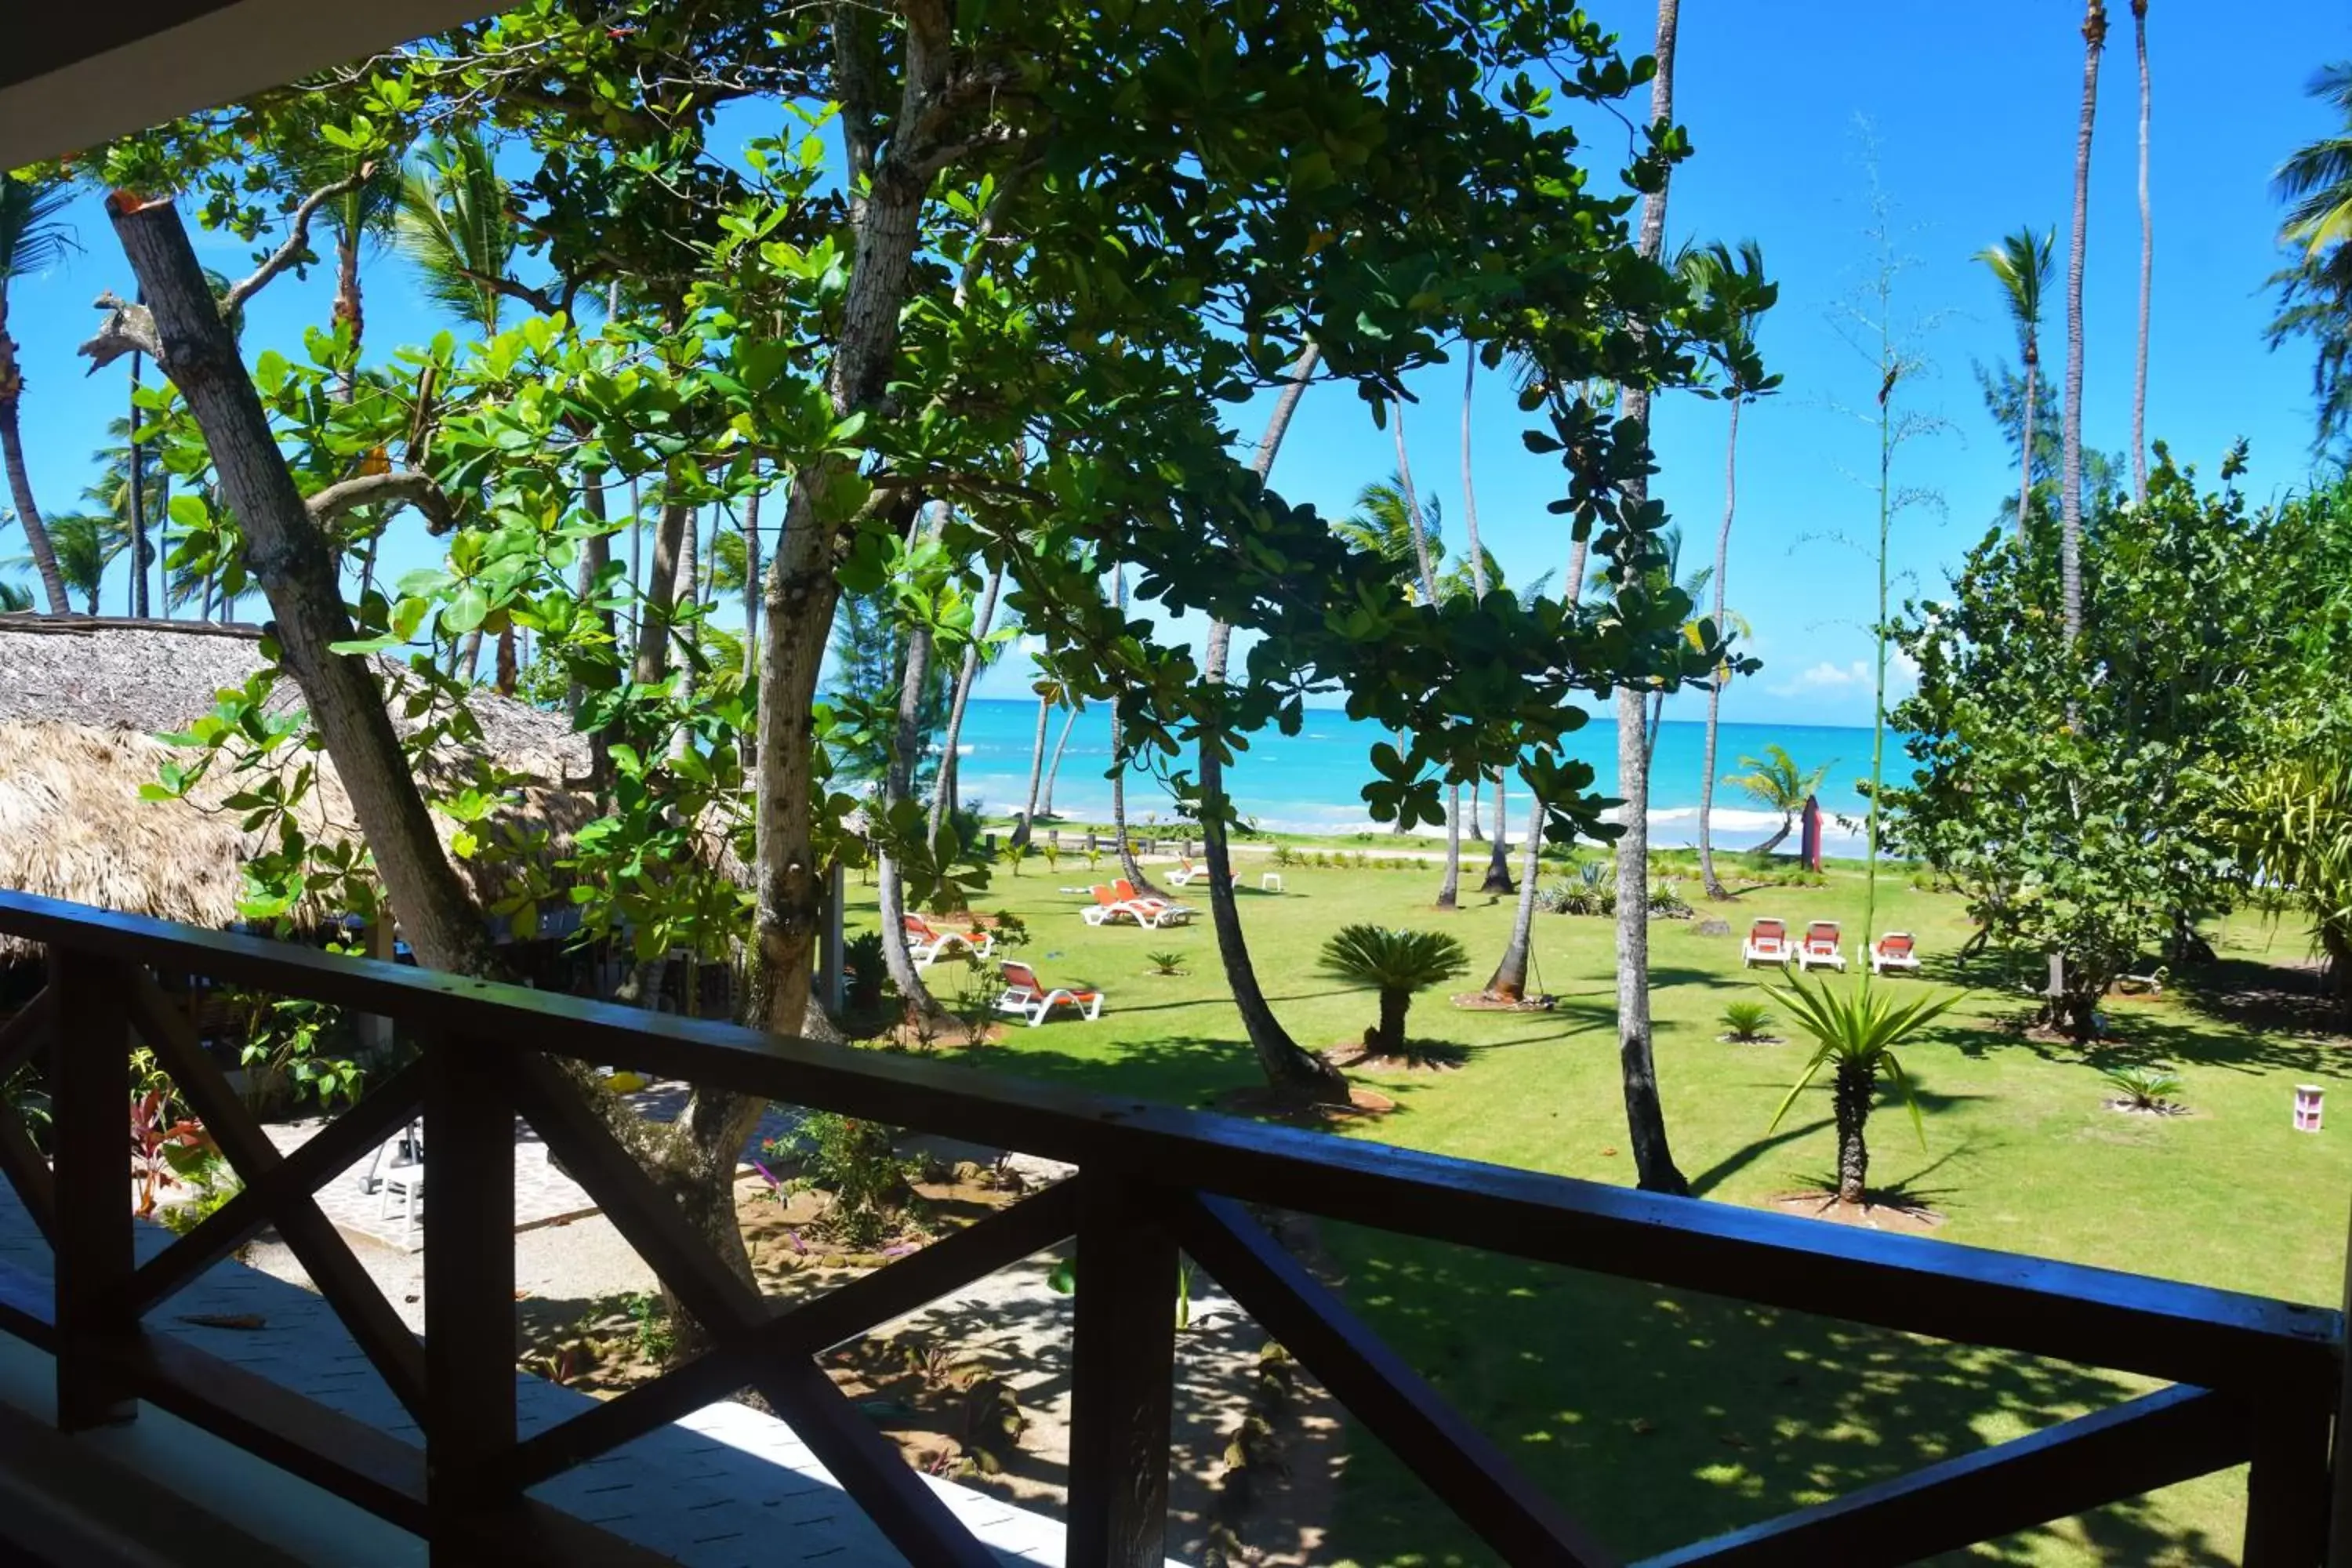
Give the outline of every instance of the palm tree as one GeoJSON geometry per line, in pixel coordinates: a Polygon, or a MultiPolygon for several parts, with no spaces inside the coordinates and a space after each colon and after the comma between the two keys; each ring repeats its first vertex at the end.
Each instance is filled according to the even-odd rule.
{"type": "Polygon", "coordinates": [[[2064,627],[2070,644],[2080,638],[2082,614],[2081,541],[2082,526],[2082,415],[2084,341],[2083,289],[2087,237],[2089,173],[2099,68],[2107,26],[2104,0],[2087,0],[2082,31],[2085,45],[2084,79],[2075,157],[2073,225],[2067,274],[2067,331],[2063,438],[2061,559],[2064,627]]]}
{"type": "MultiPolygon", "coordinates": [[[[980,610],[969,640],[952,695],[943,739],[941,755],[929,820],[930,830],[935,836],[956,805],[960,734],[972,688],[979,672],[994,656],[987,640],[1003,584],[1004,567],[1001,562],[992,569],[980,610]]],[[[1029,816],[1024,818],[1021,830],[1024,843],[1036,805],[1032,799],[1029,816]]]]}
{"type": "Polygon", "coordinates": [[[1318,964],[1320,973],[1349,983],[1378,990],[1379,1021],[1363,1036],[1366,1053],[1372,1057],[1401,1058],[1408,1053],[1403,1027],[1413,993],[1460,976],[1468,970],[1468,954],[1459,941],[1446,933],[1385,929],[1364,923],[1344,926],[1323,945],[1318,964]]]}
{"type": "Polygon", "coordinates": [[[1054,797],[1055,782],[1066,751],[1076,721],[1084,709],[1084,700],[1073,698],[1070,701],[1059,736],[1047,769],[1038,811],[1040,819],[1051,820],[1055,818],[1054,797]]]}
{"type": "MultiPolygon", "coordinates": [[[[1726,591],[1728,548],[1736,505],[1736,459],[1741,406],[1777,389],[1780,377],[1764,374],[1756,348],[1756,332],[1763,312],[1772,300],[1759,245],[1752,239],[1742,241],[1736,251],[1718,242],[1689,253],[1682,271],[1694,291],[1721,301],[1726,310],[1725,336],[1718,357],[1726,380],[1718,395],[1728,405],[1725,470],[1725,499],[1712,576],[1714,622],[1719,630],[1727,626],[1726,591]]],[[[1727,670],[1719,669],[1709,686],[1698,830],[1701,878],[1706,895],[1718,900],[1728,896],[1715,872],[1710,817],[1719,736],[1721,695],[1727,670]]]]}
{"type": "MultiPolygon", "coordinates": [[[[1478,356],[1465,341],[1465,376],[1461,424],[1461,466],[1471,590],[1482,603],[1490,588],[1488,570],[1491,559],[1480,542],[1473,473],[1473,395],[1478,356]]],[[[1480,891],[1505,896],[1515,891],[1508,862],[1507,822],[1502,770],[1496,769],[1492,776],[1495,789],[1495,832],[1489,846],[1489,861],[1480,891]]],[[[1472,784],[1471,827],[1474,838],[1477,836],[1477,784],[1472,784]]]]}
{"type": "MultiPolygon", "coordinates": [[[[1413,560],[1416,552],[1412,517],[1415,507],[1408,501],[1402,476],[1393,473],[1389,479],[1366,484],[1358,493],[1354,513],[1332,523],[1332,531],[1352,546],[1399,566],[1413,560]]],[[[1433,499],[1418,504],[1423,542],[1433,552],[1443,552],[1443,516],[1441,504],[1433,499]]],[[[1408,588],[1408,597],[1419,602],[1423,591],[1417,570],[1408,588]]]]}
{"type": "MultiPolygon", "coordinates": [[[[1402,503],[1423,602],[1433,605],[1440,601],[1433,558],[1443,552],[1426,523],[1411,474],[1402,402],[1391,400],[1389,410],[1398,466],[1394,487],[1402,503]]],[[[1434,908],[1451,910],[1458,906],[1462,825],[1460,784],[1449,785],[1447,817],[1447,851],[1441,888],[1434,900],[1434,908]]]]}
{"type": "Polygon", "coordinates": [[[71,186],[62,179],[29,179],[0,172],[0,460],[5,460],[11,498],[26,542],[28,559],[40,580],[51,614],[67,614],[71,608],[47,530],[32,491],[22,446],[19,411],[25,383],[16,357],[16,344],[7,331],[9,285],[13,279],[46,270],[79,246],[61,218],[73,195],[71,186]]]}
{"type": "Polygon", "coordinates": [[[1744,755],[1738,760],[1745,772],[1726,776],[1721,782],[1742,789],[1751,799],[1782,815],[1781,824],[1769,838],[1755,847],[1755,854],[1769,854],[1786,839],[1793,828],[1796,816],[1817,792],[1835,760],[1824,763],[1809,773],[1801,772],[1785,749],[1777,743],[1769,743],[1763,758],[1744,755]]]}
{"type": "Polygon", "coordinates": [[[144,484],[145,460],[142,444],[132,439],[141,416],[135,407],[131,415],[110,420],[106,432],[119,443],[93,452],[92,460],[101,466],[99,479],[81,492],[83,500],[110,515],[122,536],[122,544],[110,552],[109,560],[127,548],[131,563],[126,586],[125,614],[140,619],[151,613],[145,576],[150,564],[163,558],[162,540],[168,498],[160,486],[151,491],[144,484]],[[156,542],[150,543],[150,530],[154,531],[156,542]]]}
{"type": "Polygon", "coordinates": [[[1840,997],[1825,983],[1810,990],[1800,978],[1787,987],[1766,985],[1763,990],[1788,1009],[1799,1027],[1814,1038],[1817,1047],[1776,1112],[1769,1130],[1776,1130],[1800,1094],[1826,1065],[1833,1069],[1833,1110],[1838,1142],[1837,1200],[1858,1205],[1865,1202],[1868,1157],[1864,1132],[1882,1071],[1892,1077],[1902,1089],[1924,1151],[1924,1126],[1917,1101],[1894,1050],[1959,999],[1960,993],[1919,996],[1897,1005],[1888,988],[1858,977],[1854,990],[1840,997]]]}
{"type": "Polygon", "coordinates": [[[30,592],[16,583],[0,581],[0,614],[24,613],[32,609],[33,600],[30,592]]]}
{"type": "MultiPolygon", "coordinates": [[[[52,516],[47,522],[47,543],[52,566],[65,589],[83,595],[86,613],[93,616],[100,613],[99,596],[105,571],[128,545],[127,529],[121,519],[100,513],[77,512],[52,516]]],[[[36,563],[29,551],[26,554],[0,559],[0,570],[19,571],[36,563]]],[[[70,601],[63,611],[51,613],[71,613],[70,601]]]]}
{"type": "Polygon", "coordinates": [[[2352,426],[2352,60],[2331,63],[2315,74],[2307,90],[2336,114],[2339,129],[2296,150],[2274,173],[2273,192],[2287,208],[2279,240],[2293,252],[2290,264],[2269,280],[2280,289],[2279,311],[2267,329],[2270,344],[2274,351],[2291,335],[2315,339],[2314,394],[2319,411],[2318,442],[2324,446],[2352,426]]]}
{"type": "MultiPolygon", "coordinates": [[[[1139,892],[1153,893],[1158,890],[1149,879],[1136,858],[1129,840],[1126,811],[1125,779],[1130,766],[1121,756],[1122,727],[1118,708],[1114,702],[1110,712],[1111,751],[1115,765],[1112,780],[1113,823],[1118,858],[1129,883],[1139,892]]],[[[1113,567],[1115,605],[1123,615],[1128,605],[1126,577],[1123,563],[1113,567]]],[[[1044,727],[1044,710],[1041,699],[1040,737],[1044,727]]],[[[1034,811],[1034,795],[1029,809],[1034,811]]]]}
{"type": "Polygon", "coordinates": [[[2025,549],[2034,463],[2034,421],[2038,395],[2039,340],[2043,296],[2050,281],[2055,230],[2047,230],[2037,239],[2029,226],[1979,252],[1976,258],[1995,276],[2018,336],[2024,379],[2020,488],[2016,518],[2019,549],[2025,549]]]}
{"type": "Polygon", "coordinates": [[[2138,81],[2138,169],[2137,195],[2142,234],[2132,433],[2135,505],[2146,503],[2147,484],[2146,422],[2146,399],[2151,300],[2153,239],[2148,176],[2149,151],[2150,89],[2146,36],[2147,0],[2129,0],[2134,21],[2138,81]]]}
{"type": "Polygon", "coordinates": [[[401,174],[393,222],[394,244],[417,268],[425,297],[454,318],[494,337],[499,330],[503,296],[498,285],[507,278],[519,241],[506,184],[497,173],[493,152],[476,129],[465,126],[425,152],[401,174]]]}
{"type": "MultiPolygon", "coordinates": [[[[1032,761],[1024,807],[1011,837],[1014,847],[1025,846],[1030,840],[1037,811],[1045,760],[1045,739],[1053,706],[1065,699],[1064,684],[1040,662],[1039,678],[1032,686],[1039,700],[1032,761]]],[[[1123,798],[1119,831],[1124,840],[1123,798]]],[[[942,770],[948,765],[943,758],[942,770]]]]}

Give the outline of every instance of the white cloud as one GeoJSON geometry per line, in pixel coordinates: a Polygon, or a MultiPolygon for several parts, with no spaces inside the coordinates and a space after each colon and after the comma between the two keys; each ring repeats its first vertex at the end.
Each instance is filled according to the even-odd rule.
{"type": "Polygon", "coordinates": [[[1851,689],[1869,687],[1874,681],[1870,665],[1857,658],[1843,666],[1824,659],[1801,671],[1790,680],[1767,687],[1772,695],[1786,697],[1839,692],[1851,689]]]}

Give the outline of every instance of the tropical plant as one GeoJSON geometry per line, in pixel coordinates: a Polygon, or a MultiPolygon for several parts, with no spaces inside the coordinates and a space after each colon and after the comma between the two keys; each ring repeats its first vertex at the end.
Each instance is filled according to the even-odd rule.
{"type": "Polygon", "coordinates": [[[2229,784],[2223,793],[2231,847],[2242,871],[2253,885],[2299,904],[2311,922],[2314,940],[2326,960],[2323,984],[2336,1002],[2339,1018],[2352,1019],[2352,752],[2341,742],[2327,745],[2293,747],[2229,784]]]}
{"type": "Polygon", "coordinates": [[[1768,854],[1779,847],[1793,830],[1796,816],[1817,792],[1835,760],[1807,772],[1800,769],[1784,747],[1769,742],[1761,758],[1744,754],[1739,760],[1744,772],[1725,776],[1722,782],[1738,788],[1761,805],[1782,814],[1780,826],[1766,840],[1754,847],[1757,854],[1768,854]]]}
{"type": "Polygon", "coordinates": [[[402,173],[392,226],[394,246],[417,269],[425,297],[450,316],[493,338],[500,328],[504,293],[519,237],[507,187],[496,169],[494,153],[477,129],[463,124],[439,142],[426,149],[402,173]]]}
{"type": "Polygon", "coordinates": [[[0,171],[0,462],[4,462],[13,504],[26,538],[27,556],[42,584],[52,614],[67,614],[71,608],[43,517],[33,492],[22,447],[19,410],[26,384],[17,359],[17,345],[8,331],[9,287],[12,280],[45,271],[79,247],[72,232],[61,220],[73,197],[73,187],[62,178],[29,178],[0,171]]]}
{"type": "MultiPolygon", "coordinates": [[[[1407,496],[1405,477],[1394,472],[1387,479],[1368,483],[1359,491],[1353,513],[1332,523],[1332,531],[1355,548],[1402,567],[1413,563],[1423,547],[1434,554],[1443,552],[1442,506],[1436,500],[1407,496]],[[1417,544],[1415,514],[1419,517],[1417,544]]],[[[1427,595],[1416,570],[1409,580],[1408,595],[1419,601],[1427,595]]]]}
{"type": "MultiPolygon", "coordinates": [[[[1698,388],[1703,395],[1720,396],[1728,406],[1725,464],[1725,500],[1710,580],[1713,590],[1712,618],[1718,628],[1725,626],[1729,542],[1736,507],[1737,453],[1741,406],[1778,389],[1781,377],[1764,373],[1755,337],[1764,313],[1777,300],[1777,286],[1767,281],[1759,246],[1753,239],[1742,241],[1736,250],[1719,242],[1685,253],[1679,268],[1685,286],[1722,320],[1715,355],[1723,377],[1721,388],[1698,388]]],[[[1731,673],[1727,665],[1710,680],[1704,744],[1697,847],[1702,883],[1707,897],[1719,900],[1728,896],[1715,871],[1711,819],[1723,689],[1731,673]]]]}
{"type": "Polygon", "coordinates": [[[2147,391],[2153,266],[2153,232],[2149,183],[2151,93],[2146,26],[2148,0],[2129,0],[2134,25],[2138,88],[2137,147],[2137,199],[2141,230],[2132,426],[2133,492],[2135,503],[2145,503],[2147,491],[2147,391]]]}
{"type": "Polygon", "coordinates": [[[2021,550],[2026,544],[2035,460],[2035,416],[2042,391],[2039,382],[2039,343],[2043,296],[2050,283],[2055,230],[2046,230],[2037,238],[2029,226],[1979,252],[1976,258],[1990,271],[2001,289],[2003,301],[2017,333],[2022,371],[2022,435],[2020,446],[2021,478],[2016,514],[2017,540],[2021,550]]]}
{"type": "Polygon", "coordinates": [[[848,979],[846,1002],[850,1007],[862,1011],[879,1006],[887,973],[882,939],[879,931],[864,931],[848,939],[843,951],[848,979]]]}
{"type": "Polygon", "coordinates": [[[2170,1069],[2150,1065],[2129,1065],[2104,1070],[2100,1076],[2118,1092],[2116,1103],[2120,1107],[2143,1112],[2160,1114],[2175,1112],[2181,1109],[2177,1099],[2183,1088],[2181,1077],[2170,1069]]]}
{"type": "MultiPolygon", "coordinates": [[[[50,553],[51,567],[66,588],[85,596],[85,613],[93,616],[100,614],[100,593],[105,571],[129,545],[128,532],[121,519],[96,513],[77,512],[52,516],[47,522],[45,545],[50,553]]],[[[17,570],[37,563],[29,553],[0,559],[0,569],[17,570]]]]}
{"type": "Polygon", "coordinates": [[[2352,59],[2330,63],[2316,73],[2306,89],[2336,120],[2329,132],[2293,152],[2275,172],[2272,188],[2287,209],[2278,239],[2289,252],[2289,262],[2269,280],[2278,290],[2278,310],[2267,331],[2273,351],[2291,337],[2308,338],[2315,347],[2313,390],[2318,416],[2317,442],[2323,447],[2352,428],[2352,59]]]}
{"type": "Polygon", "coordinates": [[[149,1089],[130,1100],[129,1122],[131,1175],[136,1185],[135,1214],[142,1218],[153,1215],[161,1189],[176,1185],[195,1172],[214,1146],[202,1123],[180,1113],[171,1096],[162,1089],[149,1089]]]}
{"type": "Polygon", "coordinates": [[[1727,1004],[1720,1016],[1731,1039],[1752,1043],[1763,1038],[1773,1016],[1769,1009],[1763,1003],[1742,999],[1727,1004]]]}
{"type": "Polygon", "coordinates": [[[1144,955],[1151,973],[1166,976],[1175,976],[1185,973],[1183,954],[1171,951],[1149,952],[1144,955]]]}
{"type": "Polygon", "coordinates": [[[1404,1024],[1413,994],[1457,977],[1468,969],[1468,957],[1460,941],[1445,933],[1391,929],[1359,923],[1345,926],[1324,943],[1318,967],[1323,973],[1351,984],[1374,988],[1378,994],[1379,1019],[1363,1037],[1367,1053],[1376,1057],[1398,1058],[1407,1055],[1404,1024]]]}
{"type": "Polygon", "coordinates": [[[910,1196],[908,1163],[897,1155],[893,1130],[880,1122],[824,1111],[807,1112],[789,1137],[770,1141],[762,1150],[778,1162],[797,1156],[801,1162],[800,1176],[791,1184],[794,1189],[824,1191],[830,1200],[818,1224],[823,1232],[846,1247],[873,1247],[889,1236],[910,1196]]]}
{"type": "Polygon", "coordinates": [[[1917,995],[1897,1003],[1892,992],[1862,974],[1843,993],[1827,983],[1809,987],[1801,977],[1785,986],[1762,987],[1790,1014],[1797,1027],[1815,1040],[1815,1050],[1776,1111],[1768,1131],[1776,1131],[1802,1090],[1827,1067],[1833,1072],[1833,1108],[1838,1148],[1836,1196],[1841,1203],[1859,1205],[1865,1201],[1868,1162],[1865,1131],[1881,1073],[1892,1077],[1902,1090],[1923,1150],[1926,1146],[1924,1125],[1914,1089],[1895,1051],[1960,999],[1960,992],[1917,995]]]}
{"type": "Polygon", "coordinates": [[[2081,32],[2084,42],[2084,63],[2074,172],[2073,225],[2066,276],[2066,350],[2062,437],[2061,547],[2063,620],[2069,641],[2079,636],[2083,617],[2082,538],[2084,512],[2082,423],[2084,334],[2083,294],[2087,242],[2089,176],[2099,69],[2108,25],[2104,0],[2086,0],[2081,32]]]}
{"type": "Polygon", "coordinates": [[[30,592],[16,583],[0,581],[0,614],[26,612],[32,608],[34,601],[30,592]]]}

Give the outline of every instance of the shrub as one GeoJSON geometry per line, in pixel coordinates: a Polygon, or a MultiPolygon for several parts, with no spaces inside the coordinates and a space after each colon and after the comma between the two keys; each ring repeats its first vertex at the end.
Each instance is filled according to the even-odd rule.
{"type": "Polygon", "coordinates": [[[1768,986],[1764,990],[1791,1012],[1799,1028],[1814,1038],[1816,1048],[1774,1115],[1768,1131],[1776,1130],[1799,1095],[1826,1066],[1833,1070],[1833,1115],[1838,1141],[1837,1195],[1841,1203],[1860,1204],[1865,1200],[1868,1155],[1864,1132],[1881,1072],[1892,1077],[1902,1090],[1924,1151],[1924,1125],[1918,1104],[1895,1051],[1960,999],[1960,993],[1921,994],[1897,1005],[1887,987],[1869,985],[1864,976],[1850,990],[1837,993],[1825,984],[1811,989],[1800,978],[1786,988],[1768,986]]]}
{"type": "Polygon", "coordinates": [[[2151,1066],[2127,1066],[2104,1071],[2102,1077],[2118,1091],[2117,1104],[2131,1110],[2152,1112],[2171,1112],[2182,1109],[2176,1098],[2183,1088],[2181,1078],[2171,1069],[2151,1066]]]}
{"type": "Polygon", "coordinates": [[[1380,1019],[1365,1035],[1366,1048],[1373,1055],[1394,1057],[1405,1054],[1404,1022],[1413,993],[1459,976],[1468,971],[1468,955],[1459,940],[1444,933],[1388,929],[1364,924],[1345,926],[1324,944],[1319,966],[1325,974],[1377,989],[1380,1019]]]}
{"type": "Polygon", "coordinates": [[[1184,960],[1182,953],[1171,951],[1148,952],[1145,957],[1152,973],[1162,975],[1179,975],[1186,973],[1183,967],[1184,960]]]}
{"type": "Polygon", "coordinates": [[[862,931],[848,940],[845,948],[845,966],[848,973],[848,1005],[854,1008],[867,1009],[879,1005],[887,973],[883,937],[879,931],[862,931]]]}
{"type": "Polygon", "coordinates": [[[1761,1038],[1773,1017],[1769,1010],[1763,1003],[1750,1000],[1741,1000],[1727,1004],[1722,1014],[1722,1020],[1732,1038],[1745,1042],[1751,1042],[1761,1038]]]}
{"type": "Polygon", "coordinates": [[[1297,864],[1299,857],[1287,844],[1278,843],[1274,846],[1271,855],[1272,865],[1279,868],[1288,868],[1297,864]]]}
{"type": "Polygon", "coordinates": [[[1679,895],[1678,885],[1670,879],[1653,885],[1649,892],[1648,911],[1652,918],[1673,919],[1691,919],[1696,912],[1692,906],[1679,895]]]}
{"type": "Polygon", "coordinates": [[[846,1247],[874,1247],[887,1237],[909,1194],[907,1166],[895,1153],[893,1130],[878,1122],[823,1111],[808,1113],[795,1132],[764,1146],[772,1159],[801,1158],[801,1173],[792,1184],[795,1191],[822,1190],[831,1198],[821,1222],[826,1232],[846,1247]]]}

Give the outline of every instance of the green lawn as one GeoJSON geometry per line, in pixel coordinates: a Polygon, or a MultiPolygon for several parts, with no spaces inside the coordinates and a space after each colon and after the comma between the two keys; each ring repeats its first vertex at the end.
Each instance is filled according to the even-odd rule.
{"type": "MultiPolygon", "coordinates": [[[[2103,1405],[2142,1386],[2131,1380],[1347,1228],[1325,1231],[1352,1300],[1412,1363],[1617,1550],[1635,1556],[1819,1500],[2103,1405]]],[[[2184,1072],[2189,1117],[2122,1117],[2102,1108],[2106,1087],[2080,1053],[1999,1026],[2031,1005],[1989,960],[1958,972],[1951,958],[1969,930],[1958,900],[1913,889],[1898,872],[1882,875],[1880,927],[1917,932],[1932,984],[1972,984],[1969,997],[1906,1057],[1926,1112],[1927,1149],[1892,1101],[1872,1123],[1873,1186],[1897,1188],[1944,1215],[1941,1237],[2333,1305],[2341,1291],[2352,1128],[2300,1135],[2289,1127],[2292,1085],[2327,1083],[2337,1118],[2352,1117],[2338,1066],[2343,1043],[2243,1016],[2239,996],[2266,984],[2308,991],[2308,975],[2262,970],[2303,956],[2302,938],[2239,921],[2219,934],[2225,962],[2203,994],[2115,1003],[2119,1044],[2099,1061],[2160,1060],[2184,1072]]],[[[1434,994],[1415,1004],[1412,1034],[1469,1047],[1460,1070],[1375,1079],[1401,1108],[1357,1136],[1596,1180],[1631,1183],[1613,1044],[1612,922],[1539,914],[1537,979],[1561,1005],[1548,1016],[1460,1013],[1434,994]]],[[[1100,1022],[1057,1021],[967,1058],[992,1068],[1197,1105],[1255,1077],[1206,924],[1170,933],[1087,927],[1056,885],[1097,879],[1068,858],[998,876],[980,907],[1014,910],[1034,928],[1027,957],[1049,984],[1090,983],[1109,994],[1100,1022]],[[1187,956],[1188,974],[1152,975],[1143,954],[1171,948],[1187,956]]],[[[1651,928],[1658,1070],[1676,1160],[1706,1201],[1757,1205],[1825,1175],[1833,1157],[1826,1089],[1802,1100],[1776,1135],[1764,1131],[1801,1050],[1721,1044],[1720,1007],[1771,976],[1741,973],[1737,941],[1661,921],[1651,928]]],[[[1370,998],[1314,973],[1322,937],[1350,920],[1448,929],[1473,952],[1472,990],[1500,951],[1512,910],[1477,896],[1449,915],[1429,909],[1437,871],[1291,868],[1286,893],[1242,895],[1260,978],[1289,1029],[1311,1047],[1355,1037],[1372,1017],[1370,998]]],[[[1973,1560],[2055,1564],[2235,1563],[2243,1478],[2225,1475],[1979,1552],[1973,1560]]],[[[1332,1562],[1417,1564],[1490,1561],[1401,1468],[1359,1434],[1327,1551],[1332,1562]]],[[[1720,910],[1738,932],[1757,914],[1844,920],[1850,957],[1860,952],[1861,872],[1846,868],[1820,887],[1756,887],[1720,910]]]]}

